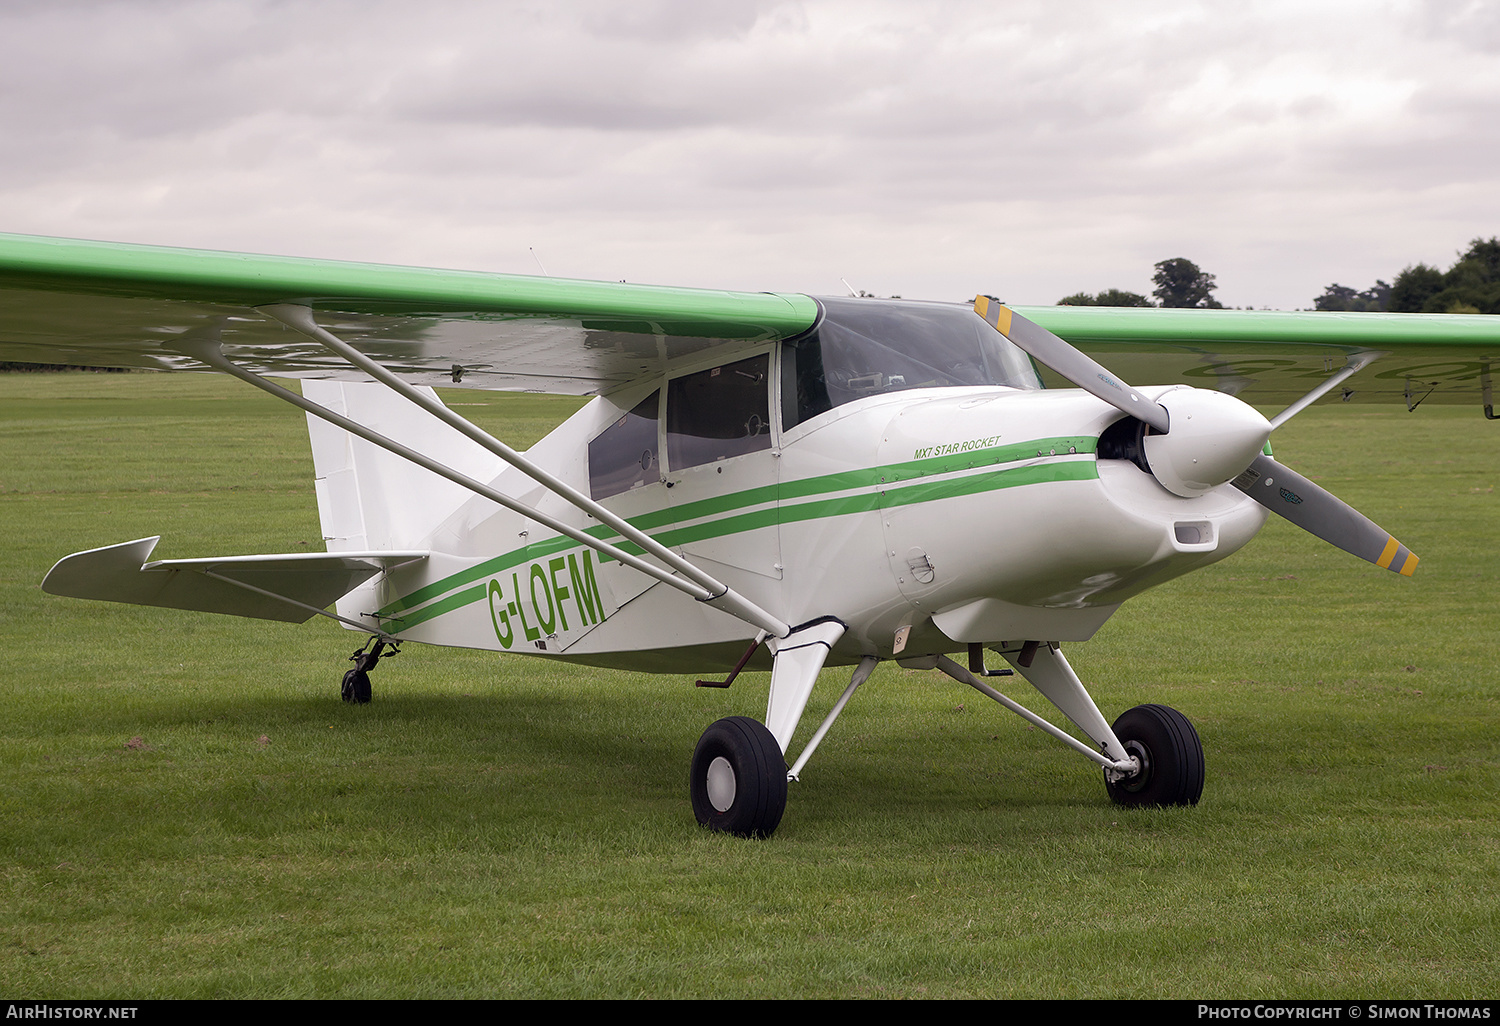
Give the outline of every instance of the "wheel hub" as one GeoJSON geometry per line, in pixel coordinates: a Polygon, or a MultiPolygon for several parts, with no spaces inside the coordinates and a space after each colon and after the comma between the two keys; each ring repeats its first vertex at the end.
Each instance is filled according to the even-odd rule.
{"type": "Polygon", "coordinates": [[[734,769],[726,758],[719,756],[712,760],[707,771],[707,792],[709,800],[717,812],[724,813],[732,807],[737,791],[736,779],[734,769]]]}
{"type": "Polygon", "coordinates": [[[1137,740],[1131,740],[1124,743],[1125,750],[1137,768],[1129,774],[1121,774],[1113,781],[1127,792],[1137,793],[1151,780],[1151,763],[1149,750],[1137,740]]]}

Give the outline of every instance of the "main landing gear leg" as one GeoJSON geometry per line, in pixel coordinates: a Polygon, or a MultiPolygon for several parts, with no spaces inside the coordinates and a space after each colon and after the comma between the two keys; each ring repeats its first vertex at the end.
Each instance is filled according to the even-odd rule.
{"type": "Polygon", "coordinates": [[[1022,666],[1023,655],[1004,653],[1010,664],[1099,745],[1104,754],[1130,763],[1130,770],[1104,766],[1105,786],[1112,801],[1123,806],[1188,806],[1197,804],[1204,786],[1205,764],[1201,742],[1194,727],[1182,713],[1163,705],[1141,705],[1126,711],[1109,728],[1059,648],[1044,643],[1036,648],[1030,666],[1022,666]]]}
{"type": "Polygon", "coordinates": [[[1196,805],[1203,794],[1203,745],[1188,718],[1167,705],[1136,705],[1109,727],[1060,649],[1045,643],[1034,648],[1030,666],[1022,666],[1027,655],[1005,652],[1005,658],[1027,679],[1111,757],[1130,763],[1131,770],[1104,765],[1104,788],[1118,805],[1196,805]]]}
{"type": "Polygon", "coordinates": [[[372,637],[358,650],[348,658],[355,663],[354,668],[346,672],[342,679],[341,696],[343,701],[358,704],[369,703],[372,697],[372,690],[369,674],[376,666],[383,655],[388,657],[400,654],[396,643],[383,640],[377,635],[372,637]],[[373,641],[375,647],[369,648],[373,641]],[[385,650],[389,644],[389,652],[385,650]]]}
{"type": "Polygon", "coordinates": [[[1092,748],[1000,694],[974,674],[945,657],[936,657],[936,665],[950,676],[970,685],[1103,766],[1107,792],[1115,803],[1127,806],[1196,805],[1202,793],[1205,771],[1203,752],[1196,730],[1182,713],[1162,705],[1140,705],[1126,712],[1109,726],[1057,646],[1050,644],[1027,643],[1022,649],[1001,651],[1011,666],[1059,709],[1098,747],[1092,748]]]}
{"type": "Polygon", "coordinates": [[[690,773],[690,793],[695,817],[701,826],[746,837],[768,837],[778,826],[786,807],[788,774],[785,752],[827,655],[846,629],[843,623],[830,617],[796,627],[786,639],[770,642],[775,656],[767,714],[767,726],[742,715],[715,721],[702,736],[694,752],[690,773]]]}

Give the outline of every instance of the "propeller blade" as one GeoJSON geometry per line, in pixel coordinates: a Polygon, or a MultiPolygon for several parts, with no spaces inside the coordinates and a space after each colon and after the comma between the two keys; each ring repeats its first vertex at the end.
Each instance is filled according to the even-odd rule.
{"type": "Polygon", "coordinates": [[[1169,432],[1169,415],[1164,407],[1140,395],[1098,363],[1055,334],[1014,312],[992,297],[980,296],[974,302],[974,311],[1015,345],[1074,384],[1127,414],[1144,422],[1162,435],[1169,432]]]}
{"type": "Polygon", "coordinates": [[[1231,483],[1267,508],[1321,539],[1377,566],[1408,576],[1413,574],[1420,559],[1383,529],[1325,489],[1267,456],[1260,455],[1231,483]]]}
{"type": "MultiPolygon", "coordinates": [[[[1196,425],[1191,438],[1166,437],[1170,425],[1167,406],[1140,395],[1098,363],[1051,332],[1006,307],[993,297],[976,297],[973,310],[1012,343],[1077,386],[1157,431],[1157,454],[1150,454],[1151,435],[1144,440],[1152,473],[1169,490],[1181,496],[1194,496],[1225,480],[1249,453],[1258,450],[1272,426],[1258,415],[1248,418],[1230,416],[1210,403],[1204,409],[1213,428],[1223,428],[1227,440],[1219,441],[1196,425]],[[1204,480],[1180,480],[1184,473],[1204,477],[1202,460],[1211,462],[1204,480]]],[[[1390,534],[1320,486],[1261,453],[1231,483],[1270,510],[1312,534],[1364,560],[1410,577],[1420,559],[1390,534]]],[[[1191,421],[1189,410],[1205,402],[1197,390],[1184,391],[1185,395],[1200,397],[1179,410],[1191,421]]]]}

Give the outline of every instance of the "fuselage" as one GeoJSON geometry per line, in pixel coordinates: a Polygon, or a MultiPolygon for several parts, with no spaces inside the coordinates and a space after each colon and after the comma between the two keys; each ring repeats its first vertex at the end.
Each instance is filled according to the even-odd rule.
{"type": "MultiPolygon", "coordinates": [[[[849,625],[831,661],[953,652],[972,642],[1087,640],[1127,597],[1224,557],[1246,544],[1264,522],[1264,509],[1227,484],[1192,499],[1175,496],[1130,460],[1098,458],[1099,436],[1122,415],[1085,392],[986,385],[919,388],[867,395],[787,427],[774,346],[766,349],[767,423],[746,429],[765,438],[728,444],[748,449],[674,468],[670,411],[660,418],[661,444],[641,454],[642,471],[628,487],[600,501],[790,625],[832,615],[849,625]]],[[[640,668],[697,672],[718,669],[753,637],[755,629],[519,516],[475,498],[456,510],[425,542],[435,555],[420,567],[391,574],[344,599],[339,610],[352,615],[379,608],[388,629],[411,640],[640,668]]],[[[592,401],[528,453],[583,491],[601,480],[598,438],[673,392],[671,376],[592,401]]],[[[534,500],[540,508],[613,539],[589,518],[507,469],[494,486],[534,500]]],[[[717,365],[711,355],[673,372],[685,376],[747,364],[742,350],[717,365]]]]}

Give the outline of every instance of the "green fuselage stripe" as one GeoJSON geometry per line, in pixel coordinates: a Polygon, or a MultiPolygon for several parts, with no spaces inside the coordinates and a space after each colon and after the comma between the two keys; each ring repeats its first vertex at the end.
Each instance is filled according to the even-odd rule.
{"type": "MultiPolygon", "coordinates": [[[[1042,482],[1080,480],[1098,477],[1094,460],[1068,460],[892,487],[896,483],[1043,457],[1093,454],[1098,440],[1092,437],[1062,437],[1045,439],[820,476],[749,489],[647,513],[628,521],[668,547],[784,524],[871,511],[884,506],[911,504],[1042,482]],[[878,489],[865,493],[794,504],[786,500],[860,488],[878,489]],[[672,526],[686,521],[769,503],[778,505],[680,527],[672,526]]],[[[458,588],[524,563],[579,545],[567,536],[557,536],[496,556],[417,589],[382,608],[376,615],[396,620],[402,630],[484,597],[484,588],[469,589],[413,612],[404,612],[458,588]]],[[[601,540],[617,539],[617,533],[601,524],[585,532],[601,540]]],[[[638,555],[643,551],[632,543],[615,541],[622,550],[638,555]]]]}
{"type": "MultiPolygon", "coordinates": [[[[1088,460],[1019,467],[983,474],[970,475],[869,493],[779,506],[667,531],[652,537],[670,547],[772,526],[871,511],[894,506],[915,504],[1037,483],[1093,479],[1098,477],[1096,461],[1088,460]]],[[[642,550],[627,542],[619,546],[637,556],[642,550]]]]}
{"type": "MultiPolygon", "coordinates": [[[[527,561],[541,558],[579,545],[567,536],[560,535],[497,556],[418,589],[384,607],[375,614],[380,617],[388,617],[427,601],[452,589],[495,574],[527,561]]],[[[584,532],[592,536],[603,539],[616,533],[607,528],[595,527],[584,532]]],[[[403,622],[410,618],[403,617],[403,622]]]]}
{"type": "Polygon", "coordinates": [[[400,629],[406,629],[454,610],[485,599],[487,591],[486,585],[479,585],[453,593],[446,598],[399,617],[400,629]]]}

